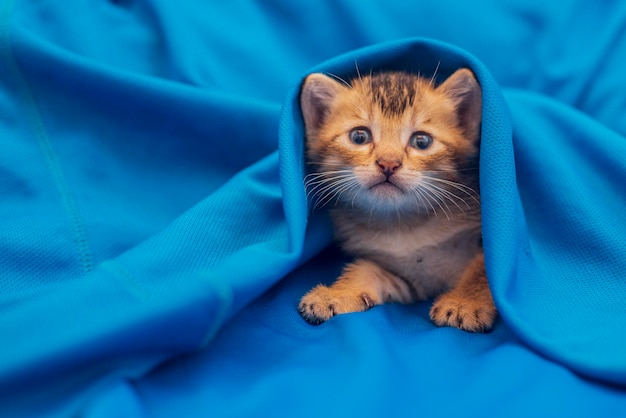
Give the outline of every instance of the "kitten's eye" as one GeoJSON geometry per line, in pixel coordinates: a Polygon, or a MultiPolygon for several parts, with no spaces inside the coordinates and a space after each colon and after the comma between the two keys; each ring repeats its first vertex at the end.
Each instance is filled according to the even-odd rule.
{"type": "Polygon", "coordinates": [[[433,138],[428,134],[424,132],[416,132],[410,137],[409,144],[411,147],[422,150],[429,148],[433,141],[433,138]]]}
{"type": "Polygon", "coordinates": [[[359,127],[350,131],[349,135],[350,139],[354,144],[359,145],[369,144],[372,140],[371,132],[367,128],[363,127],[359,127]]]}

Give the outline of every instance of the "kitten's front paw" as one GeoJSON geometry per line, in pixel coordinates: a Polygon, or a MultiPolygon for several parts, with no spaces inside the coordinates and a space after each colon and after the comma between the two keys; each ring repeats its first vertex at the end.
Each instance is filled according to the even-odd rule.
{"type": "Polygon", "coordinates": [[[337,314],[366,311],[376,304],[372,297],[366,293],[362,292],[360,293],[344,292],[321,285],[319,285],[306,294],[301,300],[299,305],[298,310],[302,317],[309,323],[313,325],[319,325],[337,314]]]}
{"type": "Polygon", "coordinates": [[[491,329],[495,320],[497,312],[495,306],[491,303],[482,302],[463,298],[449,294],[444,294],[437,299],[430,310],[430,318],[437,326],[452,326],[470,332],[485,332],[491,329]]]}

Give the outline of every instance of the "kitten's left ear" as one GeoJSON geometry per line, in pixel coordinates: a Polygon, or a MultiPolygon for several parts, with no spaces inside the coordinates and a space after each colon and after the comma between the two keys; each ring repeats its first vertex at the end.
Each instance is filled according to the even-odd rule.
{"type": "Polygon", "coordinates": [[[316,137],[318,132],[327,120],[336,99],[345,87],[335,80],[321,73],[313,73],[306,78],[301,89],[300,98],[300,103],[305,123],[305,127],[309,138],[316,137]]]}
{"type": "Polygon", "coordinates": [[[440,91],[455,103],[457,118],[459,125],[464,131],[468,139],[474,142],[479,139],[482,114],[482,98],[481,89],[473,73],[468,68],[461,68],[454,73],[436,89],[440,91]]]}

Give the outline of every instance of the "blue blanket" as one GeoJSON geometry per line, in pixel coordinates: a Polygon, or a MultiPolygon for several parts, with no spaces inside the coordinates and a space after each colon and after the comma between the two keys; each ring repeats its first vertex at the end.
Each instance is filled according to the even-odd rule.
{"type": "Polygon", "coordinates": [[[626,3],[622,1],[450,0],[435,2],[292,1],[42,0],[35,2],[4,0],[0,8],[0,416],[176,417],[333,416],[626,416],[626,75],[626,3]],[[350,77],[359,67],[360,71],[399,69],[444,76],[463,65],[474,69],[483,89],[484,101],[480,169],[486,268],[500,317],[492,333],[476,334],[434,326],[428,319],[429,303],[380,306],[363,313],[338,316],[318,327],[306,324],[295,310],[300,297],[314,284],[333,282],[346,259],[332,242],[332,231],[324,211],[309,213],[302,182],[304,174],[302,121],[296,98],[302,77],[314,70],[350,77]]]}

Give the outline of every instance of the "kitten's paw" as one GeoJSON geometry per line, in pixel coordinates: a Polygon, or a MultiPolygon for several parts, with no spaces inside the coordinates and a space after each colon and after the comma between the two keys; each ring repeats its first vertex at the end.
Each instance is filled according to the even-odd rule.
{"type": "Polygon", "coordinates": [[[322,285],[319,285],[306,294],[301,300],[299,305],[298,310],[302,317],[309,323],[313,325],[318,325],[338,314],[366,311],[376,304],[373,298],[368,294],[363,292],[357,293],[339,291],[322,285]]]}
{"type": "Polygon", "coordinates": [[[437,326],[452,326],[470,332],[486,332],[491,329],[495,320],[497,313],[495,306],[491,303],[486,303],[469,299],[461,298],[457,296],[449,294],[444,294],[437,299],[430,310],[430,318],[437,326]]]}

